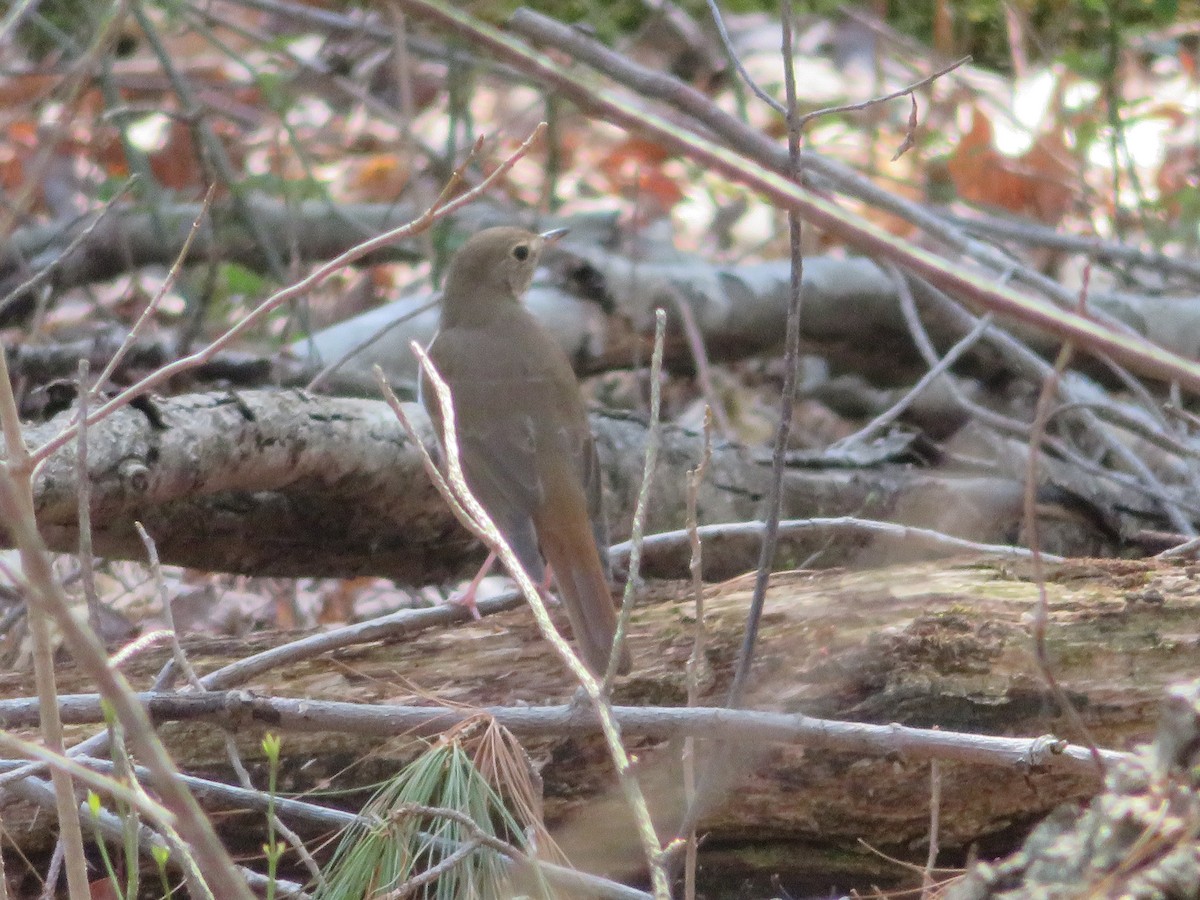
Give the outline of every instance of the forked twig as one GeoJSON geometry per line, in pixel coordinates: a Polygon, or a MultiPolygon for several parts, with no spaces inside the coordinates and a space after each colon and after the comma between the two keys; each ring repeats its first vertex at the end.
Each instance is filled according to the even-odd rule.
{"type": "Polygon", "coordinates": [[[539,630],[581,686],[597,717],[623,792],[634,816],[650,873],[655,897],[661,900],[669,900],[670,892],[661,849],[644,795],[632,772],[631,762],[621,742],[620,729],[600,683],[581,661],[555,627],[538,590],[487,512],[469,490],[460,462],[454,411],[449,389],[421,346],[413,341],[412,348],[435,393],[442,419],[444,432],[442,444],[446,459],[445,478],[438,469],[378,367],[375,374],[385,398],[418,448],[440,494],[448,500],[456,516],[498,556],[528,603],[539,630]]]}
{"type": "MultiPolygon", "coordinates": [[[[425,231],[436,222],[476,200],[526,154],[545,129],[545,123],[540,123],[517,149],[504,160],[474,188],[457,195],[464,179],[465,163],[457,169],[432,205],[414,220],[357,245],[321,266],[304,278],[275,293],[204,348],[164,366],[127,388],[89,415],[88,424],[94,424],[138,397],[190,369],[208,362],[220,351],[270,312],[319,285],[336,272],[374,252],[405,237],[425,231]]],[[[42,462],[74,438],[76,427],[72,425],[32,453],[34,464],[42,462]]],[[[481,136],[467,162],[481,151],[483,143],[481,136]]]]}

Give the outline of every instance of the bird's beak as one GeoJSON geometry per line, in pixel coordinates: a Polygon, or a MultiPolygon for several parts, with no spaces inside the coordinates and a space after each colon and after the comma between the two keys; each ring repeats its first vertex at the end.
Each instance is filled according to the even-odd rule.
{"type": "Polygon", "coordinates": [[[557,228],[541,233],[540,236],[545,242],[552,244],[558,241],[569,232],[570,228],[557,228]]]}

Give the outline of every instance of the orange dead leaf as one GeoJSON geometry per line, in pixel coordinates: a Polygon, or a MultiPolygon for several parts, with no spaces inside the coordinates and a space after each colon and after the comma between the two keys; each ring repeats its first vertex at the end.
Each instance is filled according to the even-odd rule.
{"type": "Polygon", "coordinates": [[[1058,131],[1041,135],[1027,153],[1020,157],[1005,156],[994,148],[990,121],[977,107],[973,112],[972,128],[962,139],[945,165],[958,195],[965,200],[1031,217],[1047,224],[1057,223],[1067,210],[1073,196],[1071,185],[1074,174],[1068,162],[1069,154],[1058,131]]]}
{"type": "Polygon", "coordinates": [[[22,119],[9,124],[7,131],[7,140],[0,144],[0,187],[7,192],[16,192],[25,182],[25,160],[37,143],[37,127],[35,122],[27,119],[22,119]]]}
{"type": "Polygon", "coordinates": [[[30,73],[9,75],[0,83],[0,108],[11,110],[27,104],[32,105],[45,99],[62,82],[58,75],[30,73]]]}
{"type": "Polygon", "coordinates": [[[620,143],[598,161],[598,167],[614,191],[628,197],[636,196],[639,201],[649,201],[661,212],[666,213],[683,198],[683,191],[675,181],[663,171],[663,165],[671,156],[659,145],[633,136],[620,143]]]}
{"type": "Polygon", "coordinates": [[[1198,69],[1196,52],[1192,49],[1180,42],[1177,51],[1177,57],[1181,68],[1189,78],[1194,80],[1197,76],[1198,69]]]}
{"type": "Polygon", "coordinates": [[[318,620],[320,624],[340,624],[353,621],[355,602],[360,592],[373,583],[374,579],[365,577],[338,580],[332,591],[323,593],[318,620]]]}
{"type": "Polygon", "coordinates": [[[618,172],[629,165],[660,165],[669,158],[669,154],[661,145],[636,137],[629,137],[617,144],[600,162],[601,169],[611,174],[618,172]]]}
{"type": "Polygon", "coordinates": [[[353,165],[353,171],[349,174],[347,187],[352,196],[375,201],[387,201],[397,199],[409,181],[412,173],[406,159],[394,153],[377,153],[360,158],[353,165]]]}
{"type": "MultiPolygon", "coordinates": [[[[188,188],[203,190],[207,186],[204,180],[205,170],[200,161],[201,157],[196,147],[191,126],[179,119],[172,119],[168,129],[168,134],[164,147],[149,154],[150,167],[159,183],[174,190],[182,191],[188,188]]],[[[244,153],[244,145],[236,134],[228,127],[217,121],[212,127],[235,167],[240,168],[244,153]]]]}

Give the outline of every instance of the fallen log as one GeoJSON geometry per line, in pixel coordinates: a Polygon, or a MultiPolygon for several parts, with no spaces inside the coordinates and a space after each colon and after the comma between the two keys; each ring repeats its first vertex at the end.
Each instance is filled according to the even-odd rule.
{"type": "MultiPolygon", "coordinates": [[[[1039,595],[1029,562],[964,561],[895,565],[873,571],[784,572],[772,579],[746,707],[851,722],[904,725],[975,734],[1057,737],[1082,744],[1036,666],[1029,630],[1039,595]]],[[[906,752],[904,740],[870,753],[833,735],[783,742],[732,729],[726,756],[711,736],[701,742],[701,759],[720,759],[723,791],[701,820],[703,866],[710,876],[759,879],[778,873],[788,889],[904,882],[910,876],[863,849],[861,841],[888,854],[923,862],[929,827],[929,755],[906,752]]],[[[1046,566],[1049,665],[1092,736],[1103,747],[1122,751],[1150,736],[1164,687],[1193,676],[1200,657],[1200,567],[1186,564],[1089,560],[1046,566]]],[[[567,702],[574,686],[537,634],[528,611],[520,608],[477,622],[349,646],[262,673],[242,686],[258,697],[432,707],[524,707],[567,702]]],[[[222,727],[232,730],[258,785],[265,784],[261,737],[270,730],[282,735],[281,789],[293,795],[328,789],[364,792],[422,751],[431,729],[398,724],[393,735],[341,725],[333,732],[273,719],[213,713],[161,724],[170,751],[184,771],[229,779],[222,727]]],[[[589,871],[629,876],[640,858],[601,742],[593,728],[570,718],[517,732],[544,783],[546,815],[574,863],[589,871]]],[[[942,860],[961,861],[971,848],[985,855],[1010,849],[1031,826],[1061,803],[1084,801],[1101,783],[1087,764],[1017,766],[1002,756],[990,767],[948,750],[940,766],[942,860]]],[[[684,585],[661,582],[641,598],[632,618],[633,674],[618,681],[614,702],[624,707],[685,705],[685,663],[694,643],[695,609],[684,585]]],[[[706,590],[703,705],[721,706],[741,640],[752,580],[741,578],[706,590]]],[[[650,718],[627,733],[664,838],[676,827],[682,802],[679,728],[650,718]]],[[[184,645],[201,674],[296,637],[262,633],[239,639],[189,638],[184,645]]],[[[2,809],[7,832],[27,853],[48,845],[52,820],[10,800],[2,809]]],[[[128,676],[143,691],[166,660],[165,649],[134,658],[128,676]]],[[[33,696],[32,676],[13,671],[0,678],[3,699],[33,696]]],[[[68,662],[58,669],[61,693],[87,693],[90,688],[68,662]]],[[[241,837],[263,820],[259,813],[219,817],[241,837]]]]}

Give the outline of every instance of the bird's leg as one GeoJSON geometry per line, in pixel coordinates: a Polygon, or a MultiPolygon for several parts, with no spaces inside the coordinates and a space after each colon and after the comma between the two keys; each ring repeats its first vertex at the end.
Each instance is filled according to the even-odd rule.
{"type": "Polygon", "coordinates": [[[490,572],[497,557],[495,552],[491,551],[483,564],[466,588],[447,599],[446,603],[463,607],[469,611],[473,619],[480,620],[481,616],[477,607],[476,596],[480,583],[490,572]]]}
{"type": "MultiPolygon", "coordinates": [[[[483,579],[489,575],[497,558],[497,554],[492,551],[471,581],[464,589],[448,598],[445,603],[464,607],[469,611],[474,619],[480,620],[481,616],[478,611],[476,600],[476,596],[479,586],[483,579]]],[[[534,585],[543,601],[550,605],[557,606],[561,601],[550,592],[553,574],[551,569],[547,564],[541,580],[534,585]]]]}
{"type": "Polygon", "coordinates": [[[540,583],[536,585],[540,596],[548,605],[558,606],[561,601],[550,592],[553,575],[552,568],[549,563],[546,563],[542,579],[540,583]]]}

